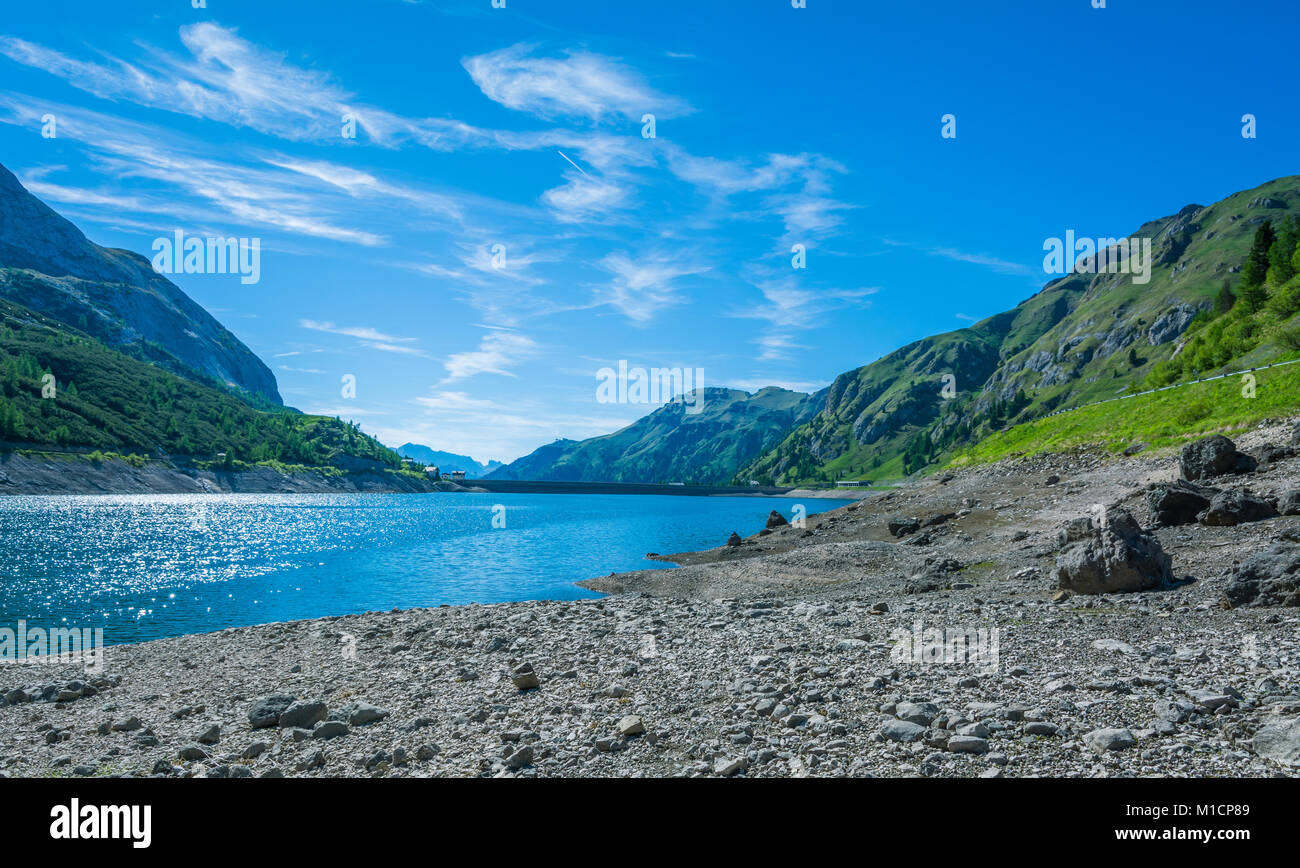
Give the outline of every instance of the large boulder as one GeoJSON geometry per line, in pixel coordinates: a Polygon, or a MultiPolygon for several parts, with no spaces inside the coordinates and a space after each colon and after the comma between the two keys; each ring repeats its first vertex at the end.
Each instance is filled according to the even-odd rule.
{"type": "Polygon", "coordinates": [[[901,537],[907,534],[917,532],[921,526],[919,519],[915,517],[899,516],[895,516],[888,519],[887,526],[890,534],[896,537],[901,537]]]}
{"type": "Polygon", "coordinates": [[[1101,521],[1080,520],[1068,523],[1059,536],[1064,546],[1057,558],[1058,587],[1077,594],[1098,594],[1142,591],[1167,586],[1172,580],[1171,560],[1155,537],[1143,532],[1130,513],[1120,508],[1113,508],[1106,511],[1101,521]]]}
{"type": "Polygon", "coordinates": [[[1180,470],[1182,478],[1189,480],[1208,479],[1233,474],[1252,473],[1258,465],[1254,458],[1238,451],[1233,441],[1222,435],[1215,435],[1210,437],[1195,441],[1184,446],[1180,455],[1180,470]]]}
{"type": "Polygon", "coordinates": [[[1194,523],[1200,513],[1208,508],[1219,489],[1198,485],[1181,479],[1171,483],[1152,483],[1146,491],[1146,499],[1155,526],[1173,526],[1194,523]]]}
{"type": "Polygon", "coordinates": [[[1256,754],[1285,766],[1300,767],[1300,717],[1274,719],[1263,726],[1252,737],[1252,746],[1256,754]]]}
{"type": "Polygon", "coordinates": [[[1268,549],[1250,556],[1234,567],[1227,577],[1227,583],[1221,603],[1224,608],[1253,607],[1300,606],[1300,545],[1278,542],[1268,549]]]}
{"type": "Polygon", "coordinates": [[[1198,516],[1200,523],[1211,526],[1230,526],[1269,519],[1279,516],[1277,509],[1268,501],[1238,489],[1233,489],[1216,493],[1207,509],[1198,516]]]}

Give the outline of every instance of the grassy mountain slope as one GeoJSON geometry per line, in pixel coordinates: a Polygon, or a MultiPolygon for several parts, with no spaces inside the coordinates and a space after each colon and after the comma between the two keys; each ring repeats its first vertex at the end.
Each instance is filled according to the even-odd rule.
{"type": "MultiPolygon", "coordinates": [[[[1119,395],[1148,381],[1159,384],[1179,378],[1174,355],[1203,328],[1225,280],[1239,283],[1256,231],[1266,222],[1282,223],[1300,213],[1300,177],[1287,177],[1232,196],[1210,207],[1188,206],[1174,215],[1143,225],[1132,237],[1151,238],[1154,263],[1151,282],[1137,285],[1128,274],[1070,274],[1053,281],[1023,304],[968,328],[919,341],[836,380],[823,413],[790,433],[777,447],[741,469],[735,477],[778,483],[827,482],[840,478],[891,478],[914,472],[995,433],[1058,410],[1119,395]],[[943,395],[943,374],[955,376],[956,396],[943,395]]],[[[1252,338],[1236,342],[1213,358],[1218,370],[1277,358],[1286,351],[1279,338],[1294,312],[1280,307],[1269,320],[1266,309],[1252,316],[1252,338]]]]}
{"type": "Polygon", "coordinates": [[[616,433],[581,441],[560,440],[493,472],[490,478],[553,481],[595,481],[653,483],[680,482],[702,484],[725,482],[743,465],[777,443],[791,428],[813,417],[824,404],[825,391],[814,396],[769,386],[753,394],[741,390],[706,387],[700,413],[691,414],[682,402],[669,403],[616,433]]]}
{"type": "Polygon", "coordinates": [[[127,356],[62,323],[8,301],[0,300],[0,441],[23,446],[84,447],[117,452],[165,453],[210,459],[224,452],[228,462],[266,462],[347,469],[381,466],[400,467],[400,457],[354,427],[332,418],[308,416],[280,408],[260,410],[225,391],[194,382],[127,356]],[[53,375],[53,393],[49,395],[47,375],[53,375]]]}
{"type": "Polygon", "coordinates": [[[1300,403],[1300,364],[1256,371],[1253,398],[1241,377],[1224,378],[1085,407],[1014,426],[957,452],[949,466],[989,463],[1011,457],[1063,451],[1082,446],[1099,447],[1118,453],[1137,443],[1156,448],[1170,446],[1211,433],[1235,434],[1253,427],[1264,420],[1292,414],[1300,403]]]}

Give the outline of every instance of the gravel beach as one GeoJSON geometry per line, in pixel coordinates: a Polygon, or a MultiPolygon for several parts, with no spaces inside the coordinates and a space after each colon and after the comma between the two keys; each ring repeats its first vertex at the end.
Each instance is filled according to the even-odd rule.
{"type": "Polygon", "coordinates": [[[1279,422],[1237,438],[1236,446],[1258,466],[1174,485],[1189,472],[1176,451],[1114,458],[1081,451],[939,474],[828,512],[705,552],[660,555],[681,568],[609,576],[582,583],[612,596],[597,600],[446,607],[266,625],[108,648],[102,672],[53,662],[0,667],[0,768],[6,776],[332,777],[783,776],[969,777],[1294,776],[1300,769],[1300,613],[1293,593],[1300,523],[1288,495],[1300,487],[1290,423],[1279,422]],[[1086,581],[1150,581],[1149,589],[1071,594],[1086,581]],[[1170,517],[1197,497],[1200,518],[1170,517]]]}

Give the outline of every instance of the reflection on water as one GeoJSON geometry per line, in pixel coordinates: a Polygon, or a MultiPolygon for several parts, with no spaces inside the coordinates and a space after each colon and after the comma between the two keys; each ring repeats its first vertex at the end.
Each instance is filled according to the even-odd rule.
{"type": "MultiPolygon", "coordinates": [[[[604,495],[449,494],[445,495],[228,495],[27,496],[0,498],[0,624],[103,627],[110,645],[266,622],[398,608],[535,599],[570,599],[595,595],[573,585],[575,581],[617,571],[665,567],[643,559],[647,552],[683,551],[720,545],[733,529],[746,536],[758,531],[772,508],[790,516],[796,501],[783,499],[604,495]]],[[[841,505],[839,501],[803,501],[809,515],[841,505]]]]}

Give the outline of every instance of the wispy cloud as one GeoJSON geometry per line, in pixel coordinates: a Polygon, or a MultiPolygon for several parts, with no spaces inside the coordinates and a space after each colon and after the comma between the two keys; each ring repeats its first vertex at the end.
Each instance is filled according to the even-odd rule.
{"type": "Polygon", "coordinates": [[[484,54],[465,58],[463,64],[473,81],[487,97],[508,108],[546,118],[584,118],[594,121],[615,117],[638,122],[645,112],[667,118],[687,114],[691,108],[679,99],[661,94],[648,85],[637,72],[608,57],[575,49],[559,57],[537,56],[535,46],[520,44],[484,54]]]}
{"type": "Polygon", "coordinates": [[[530,338],[517,332],[495,329],[482,337],[478,350],[452,354],[444,362],[447,374],[442,383],[449,383],[487,373],[512,377],[517,376],[512,369],[537,352],[537,344],[530,338]]]}
{"type": "Polygon", "coordinates": [[[598,301],[616,308],[630,320],[639,324],[647,323],[663,310],[680,303],[682,299],[675,283],[682,277],[701,274],[709,270],[709,266],[684,260],[677,256],[659,253],[634,259],[627,254],[621,252],[607,255],[600,264],[615,276],[609,288],[602,291],[598,301]]]}

